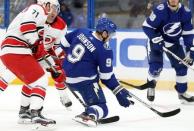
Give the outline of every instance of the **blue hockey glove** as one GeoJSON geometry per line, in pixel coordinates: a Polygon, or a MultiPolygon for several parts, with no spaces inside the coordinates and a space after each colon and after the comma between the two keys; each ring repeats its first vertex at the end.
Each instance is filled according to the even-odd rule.
{"type": "Polygon", "coordinates": [[[116,87],[113,91],[114,95],[115,94],[118,101],[121,106],[125,107],[129,107],[131,105],[135,105],[133,104],[135,103],[127,98],[131,98],[131,97],[126,89],[125,89],[120,85],[116,87]]]}
{"type": "Polygon", "coordinates": [[[151,49],[159,51],[162,51],[163,50],[164,42],[162,36],[158,37],[156,37],[151,39],[151,49]]]}

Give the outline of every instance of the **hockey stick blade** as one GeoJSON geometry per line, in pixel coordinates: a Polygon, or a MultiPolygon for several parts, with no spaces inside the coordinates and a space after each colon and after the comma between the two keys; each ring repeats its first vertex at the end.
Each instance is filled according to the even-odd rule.
{"type": "Polygon", "coordinates": [[[96,122],[99,124],[106,124],[115,122],[119,121],[120,117],[119,119],[119,116],[113,116],[111,117],[100,119],[96,122]]]}
{"type": "Polygon", "coordinates": [[[137,89],[142,90],[149,88],[148,87],[143,85],[137,86],[123,81],[119,80],[119,82],[123,84],[137,89]]]}
{"type": "Polygon", "coordinates": [[[129,95],[131,96],[142,104],[146,107],[148,108],[155,113],[162,117],[169,117],[173,116],[177,114],[181,111],[180,108],[176,109],[172,111],[166,112],[161,112],[155,109],[150,105],[145,102],[138,97],[136,96],[132,93],[128,91],[129,95]]]}
{"type": "MultiPolygon", "coordinates": [[[[159,116],[164,117],[170,117],[175,115],[179,113],[181,110],[180,108],[167,112],[162,112],[164,113],[154,110],[152,111],[156,112],[159,116]]],[[[151,111],[153,109],[152,107],[151,111]]]]}

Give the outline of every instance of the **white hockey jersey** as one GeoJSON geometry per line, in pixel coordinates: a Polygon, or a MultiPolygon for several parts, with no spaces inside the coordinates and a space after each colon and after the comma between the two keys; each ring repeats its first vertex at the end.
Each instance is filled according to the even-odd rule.
{"type": "Polygon", "coordinates": [[[42,6],[37,4],[34,4],[25,9],[20,13],[16,16],[16,17],[11,23],[8,28],[4,39],[1,45],[1,55],[10,53],[15,54],[30,54],[32,53],[30,48],[35,42],[35,41],[39,39],[39,35],[38,32],[39,32],[41,36],[41,31],[39,30],[43,29],[47,18],[47,14],[43,7],[42,6]]]}
{"type": "Polygon", "coordinates": [[[46,50],[48,50],[54,46],[59,46],[61,42],[61,40],[65,35],[67,32],[67,26],[63,19],[61,17],[57,16],[55,20],[52,24],[45,24],[44,29],[43,43],[46,50]]]}

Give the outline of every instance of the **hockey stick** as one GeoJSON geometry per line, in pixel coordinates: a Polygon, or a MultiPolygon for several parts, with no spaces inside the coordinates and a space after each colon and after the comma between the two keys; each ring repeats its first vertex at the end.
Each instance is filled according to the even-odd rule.
{"type": "Polygon", "coordinates": [[[124,81],[120,80],[118,81],[123,84],[137,89],[142,90],[146,89],[150,86],[149,85],[145,85],[145,84],[138,86],[134,85],[124,81]]]}
{"type": "MultiPolygon", "coordinates": [[[[99,124],[106,124],[115,122],[119,121],[120,117],[119,119],[119,116],[113,116],[111,117],[104,118],[97,120],[98,125],[99,124]]],[[[82,105],[85,109],[87,106],[83,101],[71,88],[72,87],[67,86],[69,85],[65,83],[65,84],[67,87],[75,97],[82,105]]],[[[46,58],[47,57],[43,57],[43,58],[48,65],[54,72],[56,75],[53,76],[59,76],[60,73],[58,72],[57,71],[52,65],[46,58]]]]}
{"type": "Polygon", "coordinates": [[[151,106],[136,96],[130,92],[128,91],[130,96],[131,96],[138,101],[151,110],[155,113],[162,117],[169,117],[173,116],[177,114],[182,110],[179,108],[176,109],[168,112],[161,112],[155,109],[151,106]]]}
{"type": "Polygon", "coordinates": [[[163,46],[163,50],[167,53],[171,54],[172,56],[183,64],[187,67],[194,71],[194,68],[193,68],[187,63],[175,54],[166,48],[164,47],[163,46]]]}

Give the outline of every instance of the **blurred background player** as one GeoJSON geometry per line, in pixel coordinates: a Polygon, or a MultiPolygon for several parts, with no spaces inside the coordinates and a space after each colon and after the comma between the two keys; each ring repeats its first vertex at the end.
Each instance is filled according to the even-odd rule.
{"type": "Polygon", "coordinates": [[[115,94],[118,101],[121,106],[127,107],[135,102],[128,100],[129,95],[127,90],[122,87],[118,82],[113,72],[112,61],[113,57],[113,53],[109,46],[106,42],[115,34],[117,27],[112,21],[106,18],[100,18],[98,21],[95,33],[87,29],[77,29],[65,35],[67,41],[67,45],[61,45],[67,54],[67,56],[63,64],[63,68],[66,72],[67,77],[66,82],[70,87],[71,89],[79,92],[87,106],[87,107],[83,113],[75,117],[74,120],[89,126],[96,126],[96,121],[107,116],[108,114],[108,109],[106,104],[106,100],[102,89],[99,84],[99,80],[109,88],[115,94]]]}
{"type": "Polygon", "coordinates": [[[39,124],[43,126],[52,126],[56,124],[55,120],[45,118],[41,113],[43,108],[43,104],[46,93],[46,89],[48,85],[48,79],[43,69],[37,61],[32,54],[32,50],[38,45],[40,40],[38,32],[44,27],[45,22],[52,23],[55,19],[56,15],[59,11],[59,4],[57,0],[38,0],[38,4],[34,4],[25,9],[20,13],[16,17],[9,26],[6,33],[6,36],[1,45],[1,59],[4,65],[23,82],[31,88],[30,97],[30,103],[29,107],[30,111],[30,115],[33,123],[39,124]]]}
{"type": "MultiPolygon", "coordinates": [[[[191,64],[194,58],[193,35],[193,31],[191,11],[177,0],[169,0],[161,4],[156,7],[148,18],[144,21],[143,25],[143,29],[146,35],[148,36],[149,40],[147,47],[148,47],[147,51],[148,51],[149,73],[146,84],[144,84],[148,87],[147,96],[149,101],[153,101],[155,97],[155,90],[156,84],[163,67],[163,46],[164,46],[179,57],[183,59],[188,63],[191,64]],[[180,37],[183,37],[184,44],[187,50],[187,55],[185,55],[184,50],[182,44],[181,46],[179,41],[180,37]]],[[[182,64],[177,60],[173,57],[167,53],[167,57],[169,58],[171,65],[175,70],[176,74],[176,83],[175,88],[178,93],[179,99],[184,103],[194,103],[194,96],[189,96],[191,95],[186,94],[187,88],[187,67],[182,64]]]]}

